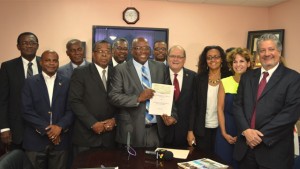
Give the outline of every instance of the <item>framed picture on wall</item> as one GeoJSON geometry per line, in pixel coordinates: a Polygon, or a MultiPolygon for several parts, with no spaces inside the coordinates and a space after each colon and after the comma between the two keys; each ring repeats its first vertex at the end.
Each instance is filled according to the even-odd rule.
{"type": "MultiPolygon", "coordinates": [[[[147,39],[152,50],[154,42],[159,41],[165,41],[168,45],[169,30],[166,28],[154,28],[134,27],[127,27],[107,26],[93,26],[93,31],[92,40],[93,44],[98,41],[102,40],[106,40],[112,44],[113,44],[113,42],[119,38],[123,38],[127,39],[128,43],[129,50],[130,50],[132,40],[137,37],[143,37],[147,39]]],[[[131,58],[132,58],[131,53],[129,52],[127,60],[131,58]]],[[[153,58],[152,54],[149,58],[153,58]]]]}
{"type": "MultiPolygon", "coordinates": [[[[272,30],[267,30],[249,31],[248,34],[247,43],[247,47],[250,51],[253,56],[253,58],[255,62],[255,67],[260,67],[261,65],[259,61],[259,57],[257,52],[257,48],[256,44],[259,37],[264,34],[266,33],[270,33],[276,35],[278,37],[282,44],[283,46],[284,38],[284,29],[276,29],[272,30]]],[[[282,57],[283,55],[283,49],[282,51],[282,57]]]]}

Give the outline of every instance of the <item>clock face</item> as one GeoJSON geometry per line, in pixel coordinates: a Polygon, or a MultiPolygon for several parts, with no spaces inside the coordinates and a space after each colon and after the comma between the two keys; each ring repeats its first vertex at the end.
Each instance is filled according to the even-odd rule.
{"type": "Polygon", "coordinates": [[[128,24],[135,24],[139,19],[139,11],[138,13],[137,9],[130,7],[131,8],[126,8],[123,13],[123,20],[128,24]]]}

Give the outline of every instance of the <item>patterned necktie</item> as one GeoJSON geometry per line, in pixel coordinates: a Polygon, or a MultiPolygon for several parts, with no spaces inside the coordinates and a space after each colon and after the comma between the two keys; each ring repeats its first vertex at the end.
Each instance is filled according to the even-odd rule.
{"type": "MultiPolygon", "coordinates": [[[[262,92],[264,89],[267,83],[266,79],[269,75],[269,73],[267,72],[263,72],[263,77],[258,87],[257,95],[256,99],[256,103],[257,105],[257,102],[262,93],[262,92]]],[[[251,122],[251,128],[253,129],[255,128],[256,114],[256,106],[255,107],[252,115],[251,122]]]]}
{"type": "Polygon", "coordinates": [[[33,63],[31,62],[28,63],[27,74],[27,78],[31,77],[32,75],[33,77],[33,72],[32,67],[33,63]]]}
{"type": "Polygon", "coordinates": [[[175,101],[177,101],[179,97],[180,93],[179,83],[177,77],[178,74],[174,74],[174,78],[173,82],[174,88],[174,93],[175,101]]]}
{"type": "MultiPolygon", "coordinates": [[[[142,66],[142,85],[144,89],[148,89],[151,88],[151,83],[150,85],[149,77],[146,71],[146,67],[144,66],[142,66]]],[[[153,115],[149,114],[149,108],[150,100],[148,100],[150,99],[146,100],[146,104],[145,119],[146,124],[150,123],[151,121],[154,117],[153,115]]]]}
{"type": "Polygon", "coordinates": [[[104,70],[106,69],[102,70],[102,80],[105,90],[107,90],[107,85],[106,74],[106,70],[104,70]]]}

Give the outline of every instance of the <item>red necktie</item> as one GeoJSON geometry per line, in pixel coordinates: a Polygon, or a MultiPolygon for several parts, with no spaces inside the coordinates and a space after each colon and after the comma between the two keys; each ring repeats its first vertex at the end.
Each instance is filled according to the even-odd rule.
{"type": "Polygon", "coordinates": [[[173,82],[174,88],[174,93],[175,101],[177,101],[179,97],[180,93],[179,83],[177,77],[178,74],[174,74],[174,78],[173,82]]]}
{"type": "MultiPolygon", "coordinates": [[[[269,74],[268,72],[263,72],[263,77],[258,87],[257,95],[256,99],[256,103],[257,105],[257,102],[262,93],[262,92],[264,89],[267,83],[266,79],[269,74]]],[[[251,122],[251,128],[254,129],[255,127],[256,115],[256,104],[255,106],[254,111],[252,115],[251,122]]]]}

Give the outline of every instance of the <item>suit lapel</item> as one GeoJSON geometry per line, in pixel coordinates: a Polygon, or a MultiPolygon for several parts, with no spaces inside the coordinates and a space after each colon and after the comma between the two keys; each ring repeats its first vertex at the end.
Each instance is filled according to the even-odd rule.
{"type": "Polygon", "coordinates": [[[109,65],[108,66],[108,73],[107,82],[107,86],[111,85],[110,84],[111,78],[113,74],[113,67],[109,65]]]}
{"type": "Polygon", "coordinates": [[[50,103],[49,99],[48,90],[44,79],[42,74],[39,74],[37,80],[36,78],[39,89],[38,91],[40,91],[43,96],[47,102],[47,103],[50,108],[50,103]]]}
{"type": "Polygon", "coordinates": [[[38,70],[39,73],[43,72],[42,71],[42,67],[41,69],[40,62],[41,58],[37,56],[36,59],[38,70]]]}
{"type": "MultiPolygon", "coordinates": [[[[127,62],[128,70],[130,75],[132,76],[133,80],[138,88],[140,92],[143,91],[143,88],[141,84],[141,80],[139,78],[136,70],[133,64],[133,60],[131,60],[127,62]]],[[[152,74],[151,75],[152,77],[152,74]]]]}
{"type": "Polygon", "coordinates": [[[60,90],[63,84],[63,80],[62,80],[61,76],[60,76],[57,74],[54,85],[52,100],[52,106],[54,102],[60,92],[60,90]]]}
{"type": "Polygon", "coordinates": [[[256,103],[257,92],[259,83],[261,69],[258,69],[254,70],[254,71],[253,75],[250,80],[253,96],[252,94],[253,98],[252,99],[253,103],[256,103]]]}
{"type": "Polygon", "coordinates": [[[170,75],[170,78],[168,78],[167,83],[171,85],[172,85],[172,82],[170,74],[170,69],[167,65],[166,70],[166,72],[169,77],[170,75]]]}
{"type": "Polygon", "coordinates": [[[15,66],[16,74],[17,77],[15,78],[18,79],[22,80],[22,81],[21,85],[25,79],[25,75],[24,71],[23,62],[21,57],[19,57],[16,63],[16,68],[15,66]]]}
{"type": "MultiPolygon", "coordinates": [[[[184,95],[185,92],[191,89],[186,88],[187,84],[187,82],[188,84],[190,80],[188,79],[192,77],[188,75],[190,74],[185,70],[187,69],[183,68],[183,75],[182,84],[181,88],[180,95],[184,95]]],[[[182,97],[179,97],[179,101],[180,99],[182,97]]]]}
{"type": "Polygon", "coordinates": [[[259,99],[265,96],[266,93],[273,87],[274,87],[275,83],[276,85],[277,83],[281,78],[283,74],[283,68],[285,68],[281,65],[279,65],[277,69],[276,71],[275,69],[275,71],[267,83],[259,99]]]}
{"type": "Polygon", "coordinates": [[[72,73],[73,73],[73,69],[72,62],[70,62],[68,67],[67,68],[67,77],[71,77],[72,73]]]}
{"type": "Polygon", "coordinates": [[[91,74],[91,76],[93,79],[97,84],[98,87],[99,85],[99,89],[104,91],[106,92],[104,85],[102,82],[102,80],[98,71],[95,64],[90,64],[89,66],[91,74]]]}

